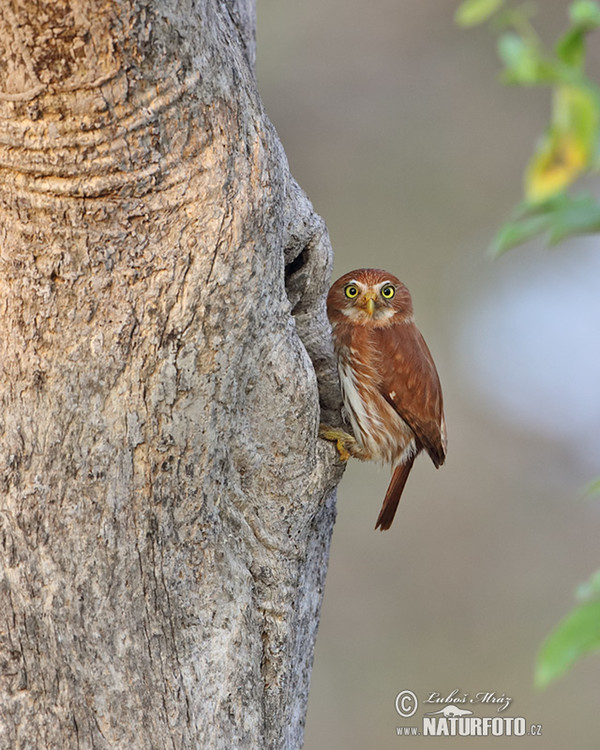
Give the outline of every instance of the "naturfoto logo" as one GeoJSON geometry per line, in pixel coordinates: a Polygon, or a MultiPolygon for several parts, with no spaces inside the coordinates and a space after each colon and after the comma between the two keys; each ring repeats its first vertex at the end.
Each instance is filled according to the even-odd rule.
{"type": "Polygon", "coordinates": [[[456,689],[448,693],[433,691],[429,692],[420,701],[415,692],[408,690],[403,690],[397,694],[394,702],[396,711],[403,719],[411,718],[416,714],[420,704],[429,708],[437,708],[425,712],[421,720],[421,726],[412,726],[396,727],[396,735],[401,736],[526,736],[538,736],[542,734],[542,726],[538,724],[529,724],[525,718],[500,715],[512,705],[513,698],[503,692],[489,691],[481,691],[470,693],[456,689]],[[476,707],[495,709],[494,716],[476,716],[475,711],[476,707]]]}

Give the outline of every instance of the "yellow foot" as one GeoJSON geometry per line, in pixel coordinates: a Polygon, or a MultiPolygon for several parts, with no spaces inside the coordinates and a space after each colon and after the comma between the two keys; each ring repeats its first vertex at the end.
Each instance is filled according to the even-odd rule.
{"type": "Polygon", "coordinates": [[[319,436],[327,441],[335,442],[341,462],[346,462],[353,454],[353,449],[356,450],[356,442],[355,438],[346,432],[339,428],[334,428],[322,423],[319,428],[319,436]]]}

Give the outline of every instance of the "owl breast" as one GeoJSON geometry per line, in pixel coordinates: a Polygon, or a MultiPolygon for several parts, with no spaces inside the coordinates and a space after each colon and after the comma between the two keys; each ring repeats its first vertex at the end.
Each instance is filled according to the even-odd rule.
{"type": "MultiPolygon", "coordinates": [[[[416,450],[416,441],[414,433],[410,427],[380,393],[377,373],[375,369],[360,357],[359,352],[352,347],[340,346],[337,350],[340,382],[346,416],[351,425],[364,460],[375,460],[396,465],[405,462],[416,450]]],[[[366,358],[372,361],[371,357],[366,358]]]]}

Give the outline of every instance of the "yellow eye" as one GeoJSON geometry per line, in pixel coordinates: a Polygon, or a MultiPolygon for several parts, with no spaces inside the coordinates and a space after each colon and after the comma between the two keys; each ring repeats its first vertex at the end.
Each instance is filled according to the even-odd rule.
{"type": "Polygon", "coordinates": [[[383,298],[388,300],[393,298],[395,294],[395,289],[393,285],[389,284],[384,286],[381,290],[381,295],[383,298]]]}
{"type": "Polygon", "coordinates": [[[358,296],[359,292],[358,287],[353,284],[348,284],[344,290],[345,296],[350,299],[354,299],[358,296]]]}

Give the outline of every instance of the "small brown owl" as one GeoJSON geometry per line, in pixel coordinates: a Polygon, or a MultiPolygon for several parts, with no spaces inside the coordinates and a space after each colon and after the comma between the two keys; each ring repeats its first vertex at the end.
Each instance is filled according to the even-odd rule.
{"type": "Polygon", "coordinates": [[[407,287],[389,272],[376,269],[360,269],[345,274],[332,285],[327,298],[327,311],[332,328],[345,414],[355,435],[322,424],[320,436],[336,442],[342,461],[352,456],[365,460],[379,460],[393,465],[393,474],[375,528],[388,529],[391,525],[403,490],[416,456],[424,449],[437,468],[444,463],[446,452],[446,434],[442,392],[437,370],[425,341],[414,323],[412,300],[407,287]]]}

